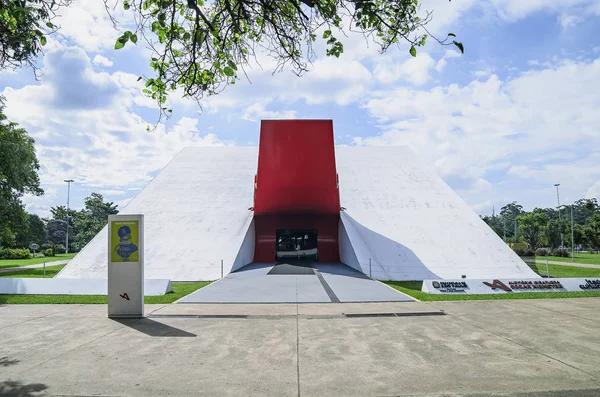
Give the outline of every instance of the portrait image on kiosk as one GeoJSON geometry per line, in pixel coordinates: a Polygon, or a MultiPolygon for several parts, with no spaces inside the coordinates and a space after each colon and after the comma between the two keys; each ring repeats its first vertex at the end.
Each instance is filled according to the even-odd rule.
{"type": "Polygon", "coordinates": [[[139,222],[136,220],[129,220],[127,221],[112,221],[111,229],[113,234],[112,239],[113,246],[111,250],[111,262],[139,262],[139,222]]]}

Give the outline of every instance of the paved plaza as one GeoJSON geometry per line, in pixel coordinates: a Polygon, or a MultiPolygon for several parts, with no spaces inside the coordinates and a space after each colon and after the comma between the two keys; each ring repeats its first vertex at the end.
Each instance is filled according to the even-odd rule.
{"type": "Polygon", "coordinates": [[[116,321],[106,318],[106,305],[0,305],[0,396],[423,396],[600,396],[600,298],[585,299],[500,301],[295,304],[224,304],[146,305],[146,319],[116,321]]]}

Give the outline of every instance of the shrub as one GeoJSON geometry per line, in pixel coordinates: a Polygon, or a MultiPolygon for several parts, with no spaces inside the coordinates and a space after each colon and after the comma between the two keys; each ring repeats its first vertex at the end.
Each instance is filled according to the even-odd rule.
{"type": "Polygon", "coordinates": [[[43,258],[46,256],[42,253],[40,252],[36,252],[38,253],[33,254],[33,258],[43,258]]]}
{"type": "Polygon", "coordinates": [[[531,256],[535,256],[535,251],[531,248],[526,248],[524,251],[524,256],[528,256],[527,257],[531,256]]]}
{"type": "Polygon", "coordinates": [[[60,244],[57,244],[53,246],[53,252],[56,254],[64,254],[66,251],[64,245],[60,244]]]}
{"type": "Polygon", "coordinates": [[[6,248],[0,250],[0,259],[31,259],[32,255],[29,249],[14,249],[6,248]]]}
{"type": "Polygon", "coordinates": [[[568,257],[570,252],[563,248],[559,248],[554,250],[553,249],[552,254],[553,256],[564,257],[568,257]]]}
{"type": "Polygon", "coordinates": [[[515,248],[514,251],[518,256],[525,256],[525,249],[521,248],[515,248]]]}
{"type": "Polygon", "coordinates": [[[41,245],[41,250],[43,251],[49,249],[51,249],[53,245],[50,243],[46,243],[41,245]]]}
{"type": "Polygon", "coordinates": [[[546,248],[539,248],[535,251],[535,255],[538,256],[549,256],[551,252],[550,249],[546,248]]]}
{"type": "Polygon", "coordinates": [[[51,257],[55,256],[53,251],[52,248],[48,248],[43,251],[43,255],[46,257],[51,257]]]}

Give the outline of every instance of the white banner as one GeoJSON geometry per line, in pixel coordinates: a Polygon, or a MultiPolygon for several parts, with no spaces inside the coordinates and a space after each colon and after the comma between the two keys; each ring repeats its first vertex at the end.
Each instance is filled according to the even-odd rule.
{"type": "Polygon", "coordinates": [[[484,294],[507,293],[534,292],[570,292],[600,290],[600,278],[537,278],[533,279],[469,279],[447,280],[423,280],[422,291],[432,294],[484,294]]]}

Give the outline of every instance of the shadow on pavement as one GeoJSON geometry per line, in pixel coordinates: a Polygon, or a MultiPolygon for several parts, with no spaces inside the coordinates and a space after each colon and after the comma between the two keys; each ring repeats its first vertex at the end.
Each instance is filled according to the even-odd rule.
{"type": "Polygon", "coordinates": [[[0,367],[8,367],[8,366],[16,364],[20,362],[20,360],[12,360],[7,357],[1,357],[0,360],[0,367]]]}
{"type": "Polygon", "coordinates": [[[6,396],[31,397],[39,396],[41,392],[45,391],[48,387],[46,385],[38,383],[30,384],[24,384],[20,382],[16,381],[7,381],[3,382],[0,382],[0,396],[2,397],[6,396]]]}
{"type": "Polygon", "coordinates": [[[131,320],[123,319],[112,319],[116,322],[152,337],[196,337],[196,335],[180,329],[146,318],[132,322],[131,320]]]}

